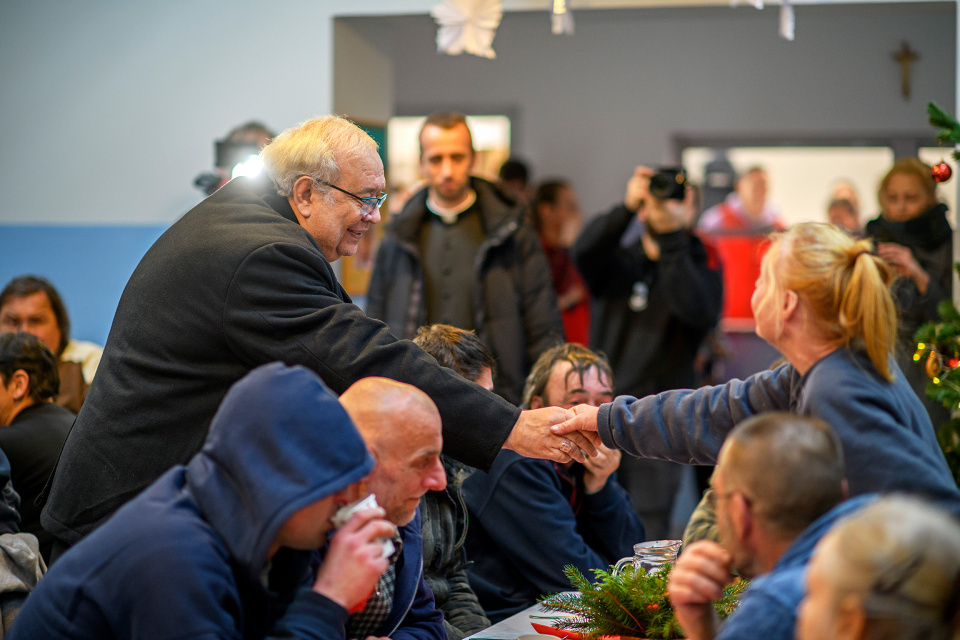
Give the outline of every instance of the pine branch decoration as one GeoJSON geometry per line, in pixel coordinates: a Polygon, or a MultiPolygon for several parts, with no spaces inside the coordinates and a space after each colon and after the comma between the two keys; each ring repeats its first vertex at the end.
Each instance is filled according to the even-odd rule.
{"type": "MultiPolygon", "coordinates": [[[[948,298],[941,302],[938,308],[941,321],[924,324],[914,335],[917,345],[914,360],[923,366],[931,380],[927,387],[926,392],[929,397],[949,409],[956,410],[960,409],[960,312],[948,298]]],[[[960,417],[954,417],[938,427],[936,433],[938,441],[955,480],[960,486],[960,417]]],[[[960,262],[954,266],[960,274],[960,262]]]]}
{"type": "Polygon", "coordinates": [[[956,150],[956,145],[960,144],[960,125],[955,118],[931,101],[927,108],[930,124],[935,127],[942,130],[937,136],[937,140],[941,143],[951,145],[955,147],[953,154],[954,159],[960,161],[960,151],[956,150]]]}
{"type": "MultiPolygon", "coordinates": [[[[554,623],[560,627],[580,633],[592,639],[608,636],[627,636],[639,638],[671,639],[684,637],[666,594],[666,585],[671,566],[653,574],[628,566],[616,575],[613,571],[595,570],[596,582],[591,583],[576,567],[569,565],[563,571],[578,593],[562,593],[540,599],[540,604],[546,609],[573,615],[573,617],[558,617],[554,623]]],[[[714,604],[718,613],[723,619],[735,610],[746,581],[739,581],[725,589],[724,598],[714,604]]]]}

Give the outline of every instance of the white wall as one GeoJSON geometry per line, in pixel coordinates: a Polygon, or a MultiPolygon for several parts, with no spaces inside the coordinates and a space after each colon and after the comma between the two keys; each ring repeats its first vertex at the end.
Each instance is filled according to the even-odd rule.
{"type": "Polygon", "coordinates": [[[169,224],[200,199],[201,192],[192,186],[193,177],[213,165],[213,141],[253,117],[279,130],[332,110],[333,16],[348,10],[354,15],[406,11],[426,12],[430,0],[356,0],[351,4],[326,0],[82,0],[0,0],[0,199],[0,224],[169,224]]]}
{"type": "MultiPolygon", "coordinates": [[[[497,59],[437,56],[432,39],[435,29],[430,17],[392,18],[398,114],[412,115],[442,108],[456,108],[477,114],[502,112],[514,115],[515,151],[529,159],[538,176],[563,175],[573,179],[587,213],[606,207],[621,196],[628,173],[637,162],[662,163],[672,160],[674,134],[747,136],[868,135],[905,131],[933,137],[924,108],[929,99],[954,110],[956,15],[955,3],[909,3],[796,7],[796,42],[783,41],[777,35],[778,6],[758,11],[749,6],[696,8],[575,11],[576,33],[571,37],[551,35],[546,12],[506,13],[493,44],[497,59]],[[922,58],[913,65],[912,97],[908,102],[900,96],[900,72],[891,55],[905,38],[922,58]]],[[[353,22],[361,33],[372,19],[359,19],[353,22]]]]}

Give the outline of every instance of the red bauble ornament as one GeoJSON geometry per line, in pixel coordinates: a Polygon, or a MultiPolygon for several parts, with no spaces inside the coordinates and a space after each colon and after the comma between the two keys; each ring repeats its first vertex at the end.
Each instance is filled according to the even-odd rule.
{"type": "Polygon", "coordinates": [[[655,610],[659,609],[660,605],[655,603],[648,605],[647,608],[649,610],[655,610]]]}
{"type": "Polygon", "coordinates": [[[931,175],[935,182],[940,183],[948,181],[952,175],[952,171],[949,165],[943,162],[931,167],[931,175]]]}

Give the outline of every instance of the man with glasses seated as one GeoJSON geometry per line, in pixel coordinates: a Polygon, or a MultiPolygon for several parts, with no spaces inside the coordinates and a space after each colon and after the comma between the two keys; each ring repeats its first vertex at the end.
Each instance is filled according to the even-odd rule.
{"type": "Polygon", "coordinates": [[[747,419],[730,432],[719,453],[718,463],[711,479],[713,505],[716,511],[720,543],[704,539],[685,547],[668,579],[668,594],[686,638],[697,640],[762,638],[766,640],[793,640],[797,609],[803,596],[803,574],[817,542],[837,521],[857,511],[874,499],[872,494],[861,495],[844,502],[847,493],[841,442],[832,429],[820,419],[773,412],[747,419]],[[712,602],[722,596],[722,588],[734,579],[733,572],[753,581],[742,594],[739,608],[720,625],[712,602]]]}
{"type": "Polygon", "coordinates": [[[368,293],[367,314],[385,321],[397,336],[411,340],[420,326],[439,323],[474,331],[498,361],[493,390],[514,404],[519,404],[526,374],[541,353],[563,340],[564,331],[548,264],[536,233],[525,220],[525,206],[492,183],[469,175],[475,156],[471,134],[462,113],[437,113],[428,117],[420,132],[420,170],[428,186],[410,198],[398,216],[391,222],[379,247],[368,293]]]}
{"type": "Polygon", "coordinates": [[[383,167],[374,140],[349,120],[326,115],[285,131],[261,151],[266,178],[238,178],[229,182],[170,227],[143,257],[121,297],[97,376],[63,448],[42,515],[42,526],[67,546],[78,541],[170,467],[188,461],[201,447],[214,412],[231,385],[256,366],[276,360],[314,369],[337,394],[362,377],[383,376],[410,383],[432,396],[443,418],[445,452],[468,465],[487,469],[502,446],[564,462],[594,448],[585,436],[563,438],[549,435],[548,427],[564,412],[558,409],[523,413],[492,393],[441,367],[415,344],[396,339],[384,324],[367,317],[351,300],[337,280],[331,263],[356,252],[363,236],[379,221],[385,183],[383,167]]]}

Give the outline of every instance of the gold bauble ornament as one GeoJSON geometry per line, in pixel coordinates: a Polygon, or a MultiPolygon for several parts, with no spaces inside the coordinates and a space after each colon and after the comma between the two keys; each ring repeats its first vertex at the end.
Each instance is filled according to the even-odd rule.
{"type": "Polygon", "coordinates": [[[925,364],[925,370],[928,377],[932,379],[938,376],[941,372],[942,368],[937,355],[935,352],[931,352],[925,364]]]}

